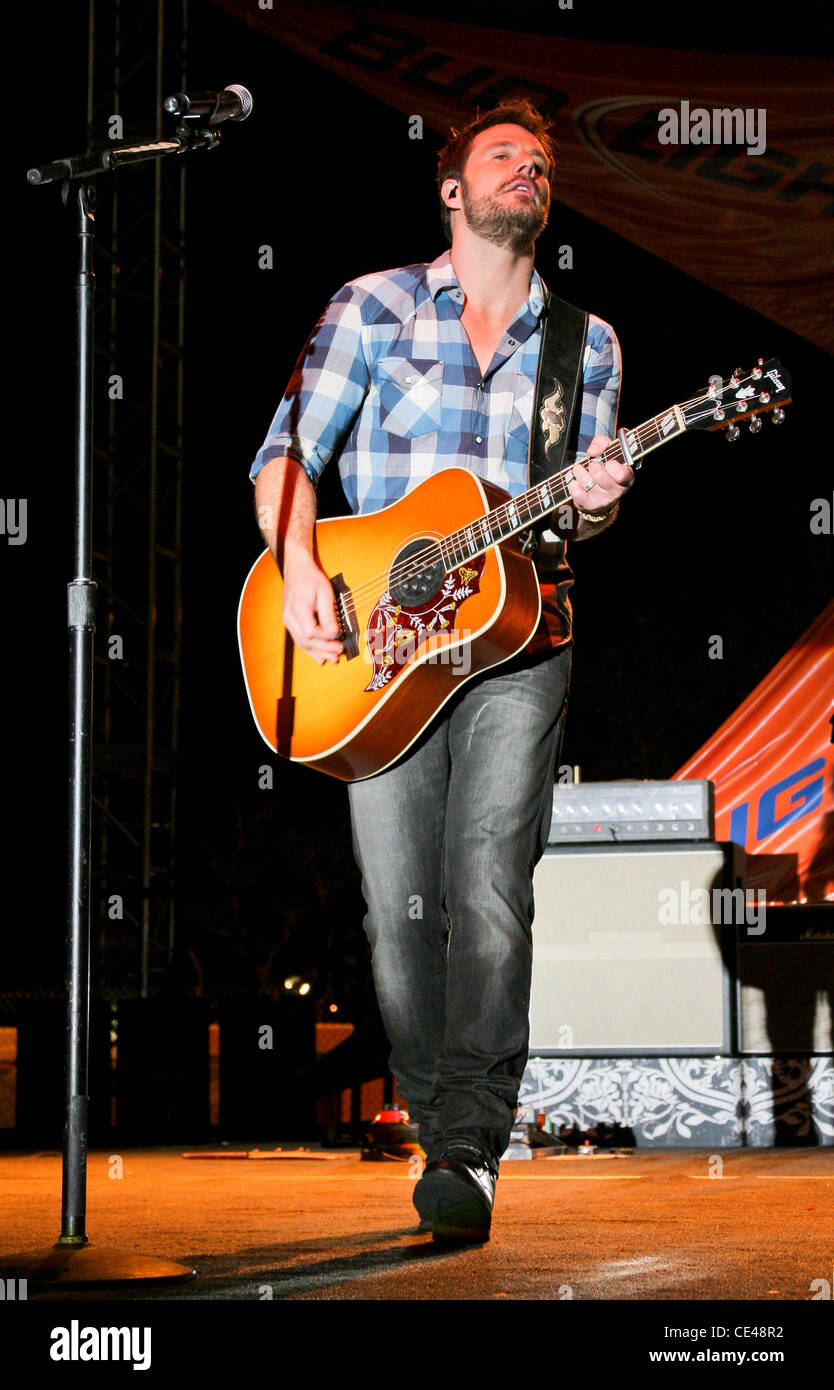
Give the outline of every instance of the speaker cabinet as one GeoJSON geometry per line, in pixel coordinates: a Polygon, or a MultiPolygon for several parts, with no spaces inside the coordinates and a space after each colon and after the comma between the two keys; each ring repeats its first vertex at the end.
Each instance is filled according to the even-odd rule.
{"type": "MultiPolygon", "coordinates": [[[[15,1015],[18,1029],[15,1131],[19,1143],[60,1148],[63,1134],[66,1079],[66,1004],[64,1000],[47,998],[19,1002],[15,1015]]],[[[111,1070],[110,1065],[110,1008],[106,1001],[95,999],[90,1001],[88,1072],[88,1133],[90,1144],[107,1143],[110,1121],[111,1070]]]]}
{"type": "Polygon", "coordinates": [[[220,1129],[224,1138],[274,1141],[311,1139],[317,1134],[315,1104],[315,1019],[312,998],[287,994],[275,1000],[267,996],[222,1001],[217,1010],[220,1027],[220,1129]]]}
{"type": "Polygon", "coordinates": [[[204,1000],[191,998],[135,998],[119,1001],[117,1013],[118,1054],[116,1080],[116,1117],[120,1142],[151,1144],[200,1143],[209,1136],[209,1057],[208,1006],[204,1000]]]}
{"type": "Polygon", "coordinates": [[[743,912],[744,852],[735,845],[703,842],[682,844],[577,845],[549,847],[535,870],[530,1054],[544,1056],[719,1054],[733,1051],[735,1015],[732,985],[738,912],[743,912]]]}
{"type": "Polygon", "coordinates": [[[740,931],[738,943],[738,983],[741,1025],[741,1052],[748,1054],[831,1054],[834,1046],[834,904],[802,904],[766,908],[764,930],[755,937],[740,931]]]}

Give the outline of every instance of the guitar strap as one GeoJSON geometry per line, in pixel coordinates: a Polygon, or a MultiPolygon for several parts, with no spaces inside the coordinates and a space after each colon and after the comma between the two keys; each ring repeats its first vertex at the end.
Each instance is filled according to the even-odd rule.
{"type": "MultiPolygon", "coordinates": [[[[547,291],[542,321],[542,338],[537,369],[528,453],[528,484],[531,488],[561,470],[568,447],[576,452],[580,425],[584,351],[588,321],[588,314],[547,291]]],[[[534,528],[539,532],[549,524],[546,517],[534,528]]]]}

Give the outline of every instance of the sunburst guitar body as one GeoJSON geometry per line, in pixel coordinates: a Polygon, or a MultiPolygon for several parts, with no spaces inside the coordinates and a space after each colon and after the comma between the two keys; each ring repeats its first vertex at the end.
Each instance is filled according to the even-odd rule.
{"type": "MultiPolygon", "coordinates": [[[[317,560],[334,585],[346,653],[335,663],[319,664],[295,645],[283,622],[283,580],[272,554],[266,550],[251,569],[241,597],[238,625],[241,656],[252,713],[261,735],[275,752],[347,780],[364,779],[397,760],[416,739],[442,705],[470,678],[521,651],[537,628],[541,609],[539,585],[532,560],[523,554],[515,535],[476,554],[463,554],[463,542],[451,555],[444,543],[451,532],[465,533],[498,506],[510,503],[508,495],[463,469],[451,468],[429,477],[401,500],[373,514],[321,520],[314,527],[317,560]]],[[[474,539],[466,549],[478,551],[474,539]]]]}

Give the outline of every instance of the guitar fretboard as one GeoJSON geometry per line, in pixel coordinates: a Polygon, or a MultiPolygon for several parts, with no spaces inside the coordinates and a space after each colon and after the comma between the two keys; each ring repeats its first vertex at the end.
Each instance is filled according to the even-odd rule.
{"type": "MultiPolygon", "coordinates": [[[[446,572],[517,533],[525,530],[571,498],[568,486],[573,477],[572,465],[444,538],[438,545],[446,572]]],[[[678,408],[673,407],[631,431],[626,431],[626,442],[633,460],[637,462],[654,449],[664,444],[684,431],[686,426],[678,408]]],[[[618,439],[597,456],[599,462],[625,462],[625,457],[618,439]]],[[[415,572],[424,566],[415,564],[415,572]]]]}

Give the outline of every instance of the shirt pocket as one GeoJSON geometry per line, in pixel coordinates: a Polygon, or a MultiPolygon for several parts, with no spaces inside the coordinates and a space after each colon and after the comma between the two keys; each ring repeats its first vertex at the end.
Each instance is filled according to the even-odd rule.
{"type": "Polygon", "coordinates": [[[519,372],[517,377],[514,401],[509,423],[508,432],[509,437],[526,449],[529,439],[531,420],[534,402],[535,382],[523,373],[519,372]]]}
{"type": "Polygon", "coordinates": [[[409,438],[439,430],[441,421],[443,366],[442,362],[399,358],[381,358],[376,364],[379,401],[380,425],[385,430],[400,437],[409,438]]]}

